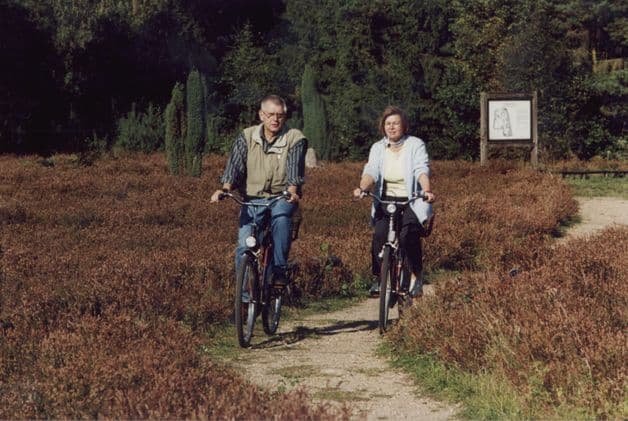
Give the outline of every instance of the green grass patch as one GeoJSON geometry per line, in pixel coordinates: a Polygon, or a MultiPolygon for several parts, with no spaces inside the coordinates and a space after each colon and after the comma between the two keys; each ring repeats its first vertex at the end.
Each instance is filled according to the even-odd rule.
{"type": "Polygon", "coordinates": [[[410,374],[423,393],[440,400],[462,403],[462,408],[458,415],[465,418],[474,419],[530,419],[530,414],[525,413],[517,393],[507,382],[489,374],[473,375],[447,366],[432,356],[424,355],[399,354],[392,350],[389,344],[383,344],[379,350],[380,355],[391,356],[391,364],[395,367],[400,368],[410,374]]]}
{"type": "Polygon", "coordinates": [[[566,183],[572,187],[575,196],[594,197],[606,196],[615,197],[619,197],[623,199],[628,199],[628,177],[615,177],[591,176],[587,178],[565,177],[566,183]]]}
{"type": "Polygon", "coordinates": [[[314,393],[314,398],[322,400],[330,400],[342,402],[368,401],[369,397],[364,394],[365,390],[351,391],[347,391],[336,388],[329,387],[320,390],[314,393]]]}
{"type": "MultiPolygon", "coordinates": [[[[213,359],[220,361],[229,361],[246,360],[246,349],[240,348],[237,337],[234,324],[225,322],[226,323],[217,324],[208,329],[206,335],[208,339],[208,343],[202,346],[201,351],[213,359]]],[[[261,320],[260,327],[261,329],[261,320]]]]}
{"type": "Polygon", "coordinates": [[[424,354],[412,354],[393,350],[390,343],[383,343],[378,350],[379,354],[388,358],[392,366],[401,369],[410,375],[422,393],[439,400],[462,404],[457,416],[466,419],[496,420],[559,419],[595,419],[595,414],[588,408],[552,403],[539,378],[532,378],[526,395],[516,391],[510,383],[498,373],[488,372],[473,374],[445,364],[433,356],[424,354]]]}
{"type": "Polygon", "coordinates": [[[318,367],[311,365],[294,365],[292,366],[284,367],[275,369],[270,373],[276,374],[289,379],[295,379],[311,377],[316,375],[320,375],[320,370],[318,367]]]}

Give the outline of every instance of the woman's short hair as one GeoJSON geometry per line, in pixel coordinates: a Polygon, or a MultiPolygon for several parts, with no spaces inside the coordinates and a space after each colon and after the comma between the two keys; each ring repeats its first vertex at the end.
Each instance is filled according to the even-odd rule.
{"type": "Polygon", "coordinates": [[[279,96],[274,94],[270,94],[263,98],[260,104],[260,109],[263,109],[265,102],[269,102],[273,103],[282,107],[284,113],[287,113],[287,105],[285,101],[282,97],[279,96]]]}
{"type": "Polygon", "coordinates": [[[395,106],[390,105],[385,108],[382,114],[379,121],[379,130],[382,135],[386,136],[385,130],[384,125],[385,127],[385,121],[389,116],[394,115],[398,115],[400,116],[403,134],[406,134],[409,128],[409,123],[404,111],[400,108],[395,106]]]}

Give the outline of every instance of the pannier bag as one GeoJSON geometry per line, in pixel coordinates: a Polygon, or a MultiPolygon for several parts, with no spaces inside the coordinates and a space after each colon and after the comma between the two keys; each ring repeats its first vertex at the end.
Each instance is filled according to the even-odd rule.
{"type": "Polygon", "coordinates": [[[435,214],[432,214],[425,222],[423,225],[423,229],[420,235],[420,237],[429,237],[432,231],[435,217],[435,214]]]}

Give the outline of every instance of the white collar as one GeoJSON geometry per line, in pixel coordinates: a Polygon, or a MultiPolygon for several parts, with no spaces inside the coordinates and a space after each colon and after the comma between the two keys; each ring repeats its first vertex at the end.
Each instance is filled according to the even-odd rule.
{"type": "Polygon", "coordinates": [[[404,135],[396,142],[392,142],[386,137],[384,138],[384,142],[386,147],[395,146],[402,146],[408,138],[410,136],[406,135],[404,135]]]}

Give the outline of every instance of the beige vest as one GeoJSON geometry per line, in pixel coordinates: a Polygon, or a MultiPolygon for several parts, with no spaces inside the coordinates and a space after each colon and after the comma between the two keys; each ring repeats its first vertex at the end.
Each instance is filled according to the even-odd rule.
{"type": "Polygon", "coordinates": [[[246,166],[247,170],[246,193],[249,196],[253,196],[266,197],[271,195],[280,193],[286,189],[287,180],[286,167],[288,152],[297,142],[305,137],[300,130],[284,128],[265,154],[263,150],[263,141],[260,135],[262,128],[262,124],[244,129],[244,136],[246,140],[248,150],[246,166]]]}

